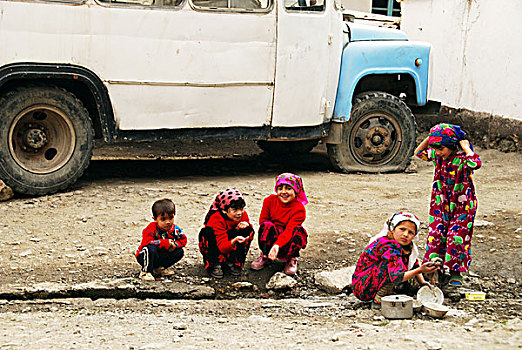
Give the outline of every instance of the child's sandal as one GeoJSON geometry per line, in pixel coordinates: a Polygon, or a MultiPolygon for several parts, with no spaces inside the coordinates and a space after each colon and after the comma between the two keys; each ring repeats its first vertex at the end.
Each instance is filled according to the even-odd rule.
{"type": "Polygon", "coordinates": [[[463,279],[461,275],[451,275],[450,280],[449,278],[448,284],[451,286],[457,287],[461,287],[463,284],[463,279]]]}
{"type": "Polygon", "coordinates": [[[371,306],[371,310],[375,310],[377,311],[381,310],[381,303],[379,302],[380,303],[373,301],[372,300],[371,306]]]}
{"type": "Polygon", "coordinates": [[[373,299],[373,300],[371,304],[371,310],[381,310],[381,297],[377,296],[373,299]]]}

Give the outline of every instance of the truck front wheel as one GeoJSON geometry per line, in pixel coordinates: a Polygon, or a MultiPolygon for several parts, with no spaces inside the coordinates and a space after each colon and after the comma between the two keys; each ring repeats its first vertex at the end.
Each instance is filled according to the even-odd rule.
{"type": "Polygon", "coordinates": [[[342,126],[341,144],[327,144],[328,153],[333,166],[338,170],[344,172],[360,171],[373,173],[382,172],[404,171],[410,163],[416,140],[416,125],[414,117],[411,111],[405,103],[395,96],[384,92],[367,92],[356,96],[354,103],[350,120],[342,126]]]}
{"type": "Polygon", "coordinates": [[[66,188],[72,184],[81,176],[88,165],[92,154],[93,144],[93,131],[92,124],[87,111],[80,100],[68,91],[52,86],[34,86],[22,88],[9,92],[0,99],[0,178],[14,190],[20,193],[32,195],[40,195],[52,193],[66,188]]]}

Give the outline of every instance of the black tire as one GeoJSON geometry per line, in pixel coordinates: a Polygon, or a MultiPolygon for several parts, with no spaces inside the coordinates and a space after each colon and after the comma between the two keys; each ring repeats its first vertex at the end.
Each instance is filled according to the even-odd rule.
{"type": "Polygon", "coordinates": [[[311,140],[289,141],[267,141],[261,140],[257,142],[258,147],[264,151],[272,155],[293,154],[305,154],[311,152],[314,147],[318,144],[319,140],[311,140]]]}
{"type": "Polygon", "coordinates": [[[408,106],[396,96],[382,92],[367,92],[357,96],[354,102],[351,117],[347,123],[343,124],[341,144],[327,144],[327,149],[331,162],[336,169],[343,172],[350,172],[357,171],[374,173],[381,172],[393,172],[404,171],[411,162],[416,140],[416,125],[414,116],[408,106]]]}
{"type": "Polygon", "coordinates": [[[53,193],[65,189],[77,181],[89,164],[92,155],[93,145],[93,131],[92,122],[86,109],[80,100],[66,90],[52,86],[32,86],[17,89],[9,92],[0,99],[0,178],[16,192],[31,195],[41,195],[53,193]]]}

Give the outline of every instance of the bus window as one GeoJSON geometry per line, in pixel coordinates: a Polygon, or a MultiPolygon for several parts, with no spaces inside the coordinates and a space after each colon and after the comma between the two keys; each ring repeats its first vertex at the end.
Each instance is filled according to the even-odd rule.
{"type": "Polygon", "coordinates": [[[199,9],[231,9],[242,10],[240,9],[249,10],[258,10],[267,9],[270,4],[270,0],[192,0],[192,4],[199,9]]]}
{"type": "Polygon", "coordinates": [[[324,11],[325,5],[325,0],[285,0],[285,8],[290,11],[311,11],[320,12],[324,11]]]}
{"type": "Polygon", "coordinates": [[[144,6],[165,7],[175,7],[180,6],[183,2],[183,0],[98,0],[102,3],[117,4],[132,4],[144,6]]]}

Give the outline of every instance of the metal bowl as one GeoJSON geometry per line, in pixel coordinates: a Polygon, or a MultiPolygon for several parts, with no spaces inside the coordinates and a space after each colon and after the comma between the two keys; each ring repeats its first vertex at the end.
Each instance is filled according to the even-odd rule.
{"type": "Polygon", "coordinates": [[[442,304],[444,300],[444,295],[441,289],[437,287],[436,287],[422,286],[417,293],[417,300],[419,300],[423,305],[428,302],[434,302],[432,303],[442,304]]]}
{"type": "Polygon", "coordinates": [[[419,300],[415,300],[414,298],[413,303],[413,311],[415,312],[419,312],[422,308],[422,304],[419,300]]]}
{"type": "Polygon", "coordinates": [[[449,308],[448,307],[441,304],[436,303],[432,302],[425,302],[427,303],[423,303],[423,307],[424,311],[426,314],[435,318],[443,318],[449,310],[449,308]]]}

